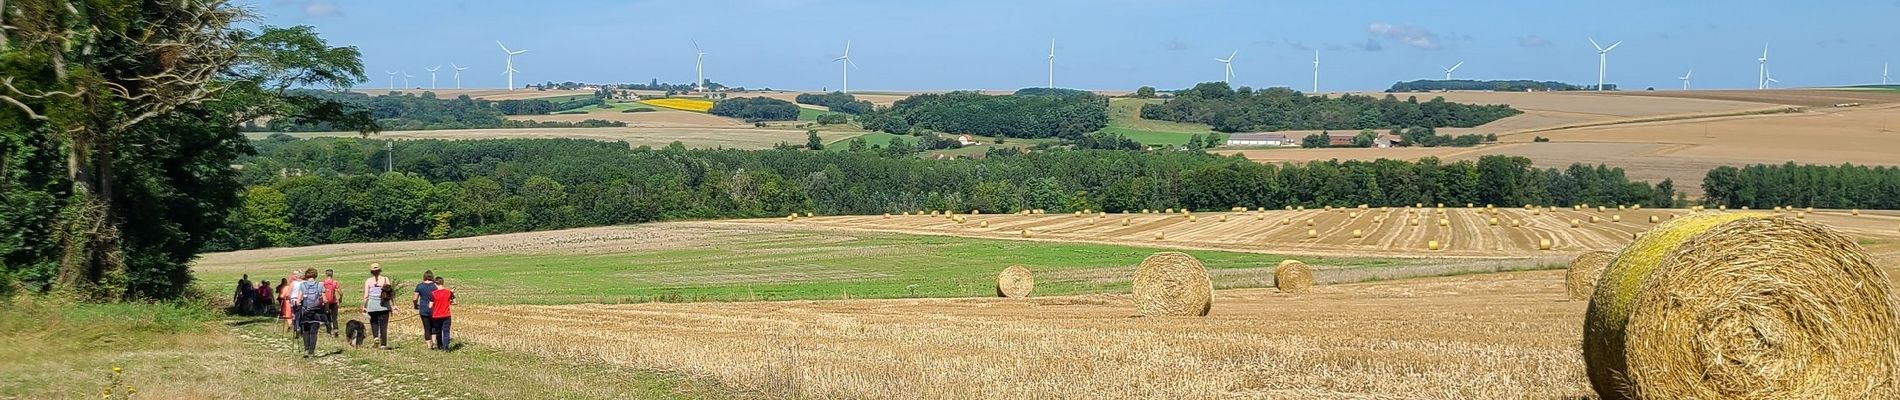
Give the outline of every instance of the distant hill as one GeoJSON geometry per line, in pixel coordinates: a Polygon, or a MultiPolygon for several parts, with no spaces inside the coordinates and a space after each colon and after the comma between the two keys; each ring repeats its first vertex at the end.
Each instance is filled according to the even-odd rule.
{"type": "MultiPolygon", "coordinates": [[[[1397,82],[1385,92],[1414,92],[1451,90],[1460,91],[1560,91],[1594,90],[1594,85],[1575,85],[1553,81],[1507,80],[1416,80],[1404,82],[1397,82]]],[[[1606,84],[1605,89],[1610,90],[1616,90],[1616,84],[1606,84]]]]}

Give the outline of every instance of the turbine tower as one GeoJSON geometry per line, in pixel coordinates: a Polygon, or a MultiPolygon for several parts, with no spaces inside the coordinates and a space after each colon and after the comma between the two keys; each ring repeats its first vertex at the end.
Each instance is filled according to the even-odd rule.
{"type": "Polygon", "coordinates": [[[1052,38],[1051,42],[1050,51],[1047,57],[1048,71],[1048,81],[1047,88],[1054,88],[1053,81],[1053,64],[1056,56],[1055,49],[1055,42],[1052,38]]]}
{"type": "Polygon", "coordinates": [[[409,89],[413,87],[410,83],[409,79],[416,76],[409,74],[405,71],[403,74],[403,89],[409,89]]]}
{"type": "Polygon", "coordinates": [[[696,91],[703,93],[705,92],[704,84],[705,80],[703,72],[703,56],[709,53],[702,51],[695,39],[691,39],[695,48],[696,60],[696,64],[695,68],[696,72],[696,81],[695,85],[696,91]]]}
{"type": "Polygon", "coordinates": [[[1682,80],[1682,86],[1681,90],[1687,91],[1691,89],[1691,78],[1693,73],[1693,69],[1691,69],[1684,75],[1676,79],[1682,80]]]}
{"type": "Polygon", "coordinates": [[[1764,44],[1764,50],[1762,56],[1758,60],[1758,89],[1767,89],[1769,81],[1766,63],[1768,60],[1768,48],[1767,44],[1764,44]]]}
{"type": "Polygon", "coordinates": [[[1448,68],[1440,67],[1444,70],[1445,76],[1446,81],[1452,80],[1452,73],[1457,69],[1462,66],[1463,61],[1461,61],[1448,68]]]}
{"type": "Polygon", "coordinates": [[[388,82],[388,89],[392,91],[396,89],[395,79],[400,72],[394,71],[385,71],[389,75],[388,82]]]}
{"type": "Polygon", "coordinates": [[[1588,38],[1591,43],[1597,50],[1599,57],[1599,77],[1596,91],[1604,91],[1605,79],[1607,68],[1607,54],[1623,42],[1619,41],[1606,48],[1601,46],[1592,38],[1588,38]]]}
{"type": "Polygon", "coordinates": [[[1889,74],[1888,76],[1889,68],[1888,70],[1889,65],[1883,62],[1882,85],[1890,84],[1888,82],[1889,74]]]}
{"type": "Polygon", "coordinates": [[[430,73],[431,82],[430,89],[437,89],[437,76],[436,72],[440,70],[440,65],[430,68],[424,69],[430,73]]]}
{"type": "Polygon", "coordinates": [[[451,66],[453,70],[453,77],[455,81],[456,89],[462,89],[462,84],[460,80],[460,75],[461,71],[467,70],[469,68],[456,65],[452,61],[451,66]]]}
{"type": "Polygon", "coordinates": [[[1320,62],[1318,49],[1314,51],[1313,68],[1313,81],[1311,93],[1317,94],[1319,92],[1318,88],[1319,84],[1320,62]]]}
{"type": "Polygon", "coordinates": [[[507,76],[507,90],[512,91],[515,89],[514,81],[515,73],[520,72],[513,67],[513,56],[530,51],[525,49],[516,51],[512,51],[507,48],[501,42],[496,41],[497,45],[503,50],[506,55],[506,60],[505,67],[503,74],[507,76]]]}
{"type": "Polygon", "coordinates": [[[1215,60],[1224,64],[1224,74],[1223,83],[1230,83],[1233,70],[1231,66],[1231,62],[1237,54],[1237,50],[1231,52],[1229,57],[1224,59],[1220,58],[1216,58],[1215,60]]]}
{"type": "Polygon", "coordinates": [[[850,70],[858,67],[850,60],[849,53],[851,43],[848,39],[843,55],[833,60],[835,62],[842,62],[841,66],[844,71],[844,83],[842,93],[849,93],[849,81],[848,79],[850,70]]]}

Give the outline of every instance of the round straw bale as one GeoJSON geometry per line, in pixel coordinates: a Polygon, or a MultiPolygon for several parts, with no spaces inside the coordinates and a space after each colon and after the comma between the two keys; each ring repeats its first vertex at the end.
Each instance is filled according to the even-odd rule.
{"type": "Polygon", "coordinates": [[[1621,251],[1603,274],[1586,313],[1583,346],[1587,373],[1596,392],[1604,399],[1851,398],[1900,398],[1900,322],[1887,276],[1853,240],[1826,226],[1760,214],[1697,214],[1667,221],[1621,251]]]}
{"type": "Polygon", "coordinates": [[[1660,217],[1653,215],[1648,217],[1649,221],[1649,223],[1656,223],[1660,222],[1660,217]]]}
{"type": "Polygon", "coordinates": [[[1438,225],[1442,227],[1447,226],[1449,226],[1449,222],[1448,219],[1443,218],[1439,218],[1441,219],[1438,219],[1438,225]]]}
{"type": "Polygon", "coordinates": [[[1600,222],[1600,218],[1596,216],[1590,216],[1589,221],[1589,222],[1593,223],[1597,223],[1600,222]]]}
{"type": "Polygon", "coordinates": [[[1581,224],[1581,221],[1577,219],[1572,219],[1570,223],[1571,228],[1579,228],[1581,224]]]}
{"type": "Polygon", "coordinates": [[[1495,217],[1493,217],[1488,219],[1488,225],[1493,226],[1497,226],[1499,223],[1499,219],[1495,217]]]}
{"type": "Polygon", "coordinates": [[[1167,213],[1171,214],[1175,212],[1174,209],[1175,208],[1167,208],[1165,211],[1165,213],[1167,213]]]}
{"type": "Polygon", "coordinates": [[[1189,215],[1186,217],[1189,222],[1197,222],[1198,220],[1197,216],[1189,215]]]}
{"type": "Polygon", "coordinates": [[[1166,237],[1165,232],[1156,232],[1155,236],[1155,240],[1166,240],[1166,237]]]}
{"type": "Polygon", "coordinates": [[[1030,231],[1026,229],[1020,231],[1020,236],[1023,238],[1029,238],[1032,236],[1030,231]]]}
{"type": "Polygon", "coordinates": [[[1355,238],[1363,238],[1364,235],[1362,230],[1356,229],[1352,231],[1352,237],[1355,238]]]}
{"type": "Polygon", "coordinates": [[[887,213],[883,213],[882,217],[884,218],[882,219],[889,219],[891,218],[891,214],[887,213]]]}
{"type": "Polygon", "coordinates": [[[1310,218],[1305,221],[1305,225],[1308,226],[1315,226],[1316,223],[1314,219],[1310,218]]]}
{"type": "Polygon", "coordinates": [[[1280,220],[1280,225],[1290,225],[1291,220],[1289,219],[1284,219],[1280,220]]]}
{"type": "Polygon", "coordinates": [[[1129,226],[1131,222],[1131,218],[1125,217],[1121,222],[1121,226],[1129,226]]]}
{"type": "Polygon", "coordinates": [[[1427,246],[1428,250],[1435,251],[1441,250],[1441,245],[1439,241],[1435,240],[1429,240],[1427,246]]]}
{"type": "Polygon", "coordinates": [[[1299,260],[1287,259],[1279,263],[1274,272],[1275,286],[1281,291],[1287,293],[1306,293],[1315,284],[1311,268],[1299,260]]]}
{"type": "Polygon", "coordinates": [[[1013,265],[1001,271],[997,277],[996,288],[997,297],[1014,298],[1021,298],[1028,297],[1034,288],[1034,282],[1032,274],[1026,267],[1019,265],[1013,265]]]}
{"type": "Polygon", "coordinates": [[[1412,219],[1408,219],[1408,224],[1414,226],[1420,225],[1418,219],[1414,218],[1412,219]]]}
{"type": "Polygon", "coordinates": [[[1149,316],[1206,316],[1211,308],[1212,284],[1203,265],[1190,255],[1178,252],[1161,252],[1149,256],[1140,263],[1132,283],[1132,296],[1140,315],[1149,316]]]}
{"type": "Polygon", "coordinates": [[[1626,210],[1626,206],[1621,204],[1617,205],[1618,210],[1626,210]]]}
{"type": "Polygon", "coordinates": [[[1313,229],[1309,229],[1307,232],[1307,237],[1311,239],[1315,239],[1319,237],[1317,230],[1313,229]]]}
{"type": "Polygon", "coordinates": [[[1221,215],[1218,220],[1220,222],[1227,222],[1228,220],[1228,216],[1226,215],[1221,215]]]}
{"type": "Polygon", "coordinates": [[[1728,207],[1727,206],[1726,204],[1721,204],[1723,205],[1718,205],[1718,210],[1725,211],[1726,211],[1728,207]]]}
{"type": "Polygon", "coordinates": [[[790,222],[796,221],[797,217],[797,213],[793,213],[789,215],[788,215],[786,219],[789,223],[790,222]]]}
{"type": "Polygon", "coordinates": [[[1862,212],[1858,209],[1853,209],[1850,213],[1854,216],[1860,216],[1862,212]]]}
{"type": "Polygon", "coordinates": [[[1611,220],[1613,222],[1620,222],[1621,218],[1620,215],[1612,215],[1611,220]]]}
{"type": "Polygon", "coordinates": [[[1521,220],[1516,219],[1512,219],[1510,225],[1513,227],[1520,227],[1521,225],[1521,220]]]}
{"type": "Polygon", "coordinates": [[[1539,250],[1551,250],[1553,245],[1551,239],[1547,238],[1541,238],[1539,241],[1539,250]]]}
{"type": "Polygon", "coordinates": [[[1796,212],[1795,215],[1797,219],[1805,219],[1806,214],[1808,213],[1802,212],[1796,212]]]}
{"type": "Polygon", "coordinates": [[[1642,206],[1639,204],[1634,204],[1630,206],[1631,211],[1632,210],[1641,210],[1642,206]]]}
{"type": "Polygon", "coordinates": [[[1814,212],[1814,208],[1811,206],[1805,208],[1805,212],[1810,213],[1814,212]]]}
{"type": "Polygon", "coordinates": [[[806,212],[804,216],[808,218],[810,218],[814,216],[814,214],[810,212],[806,212]]]}
{"type": "Polygon", "coordinates": [[[1588,300],[1594,291],[1598,280],[1604,270],[1615,257],[1615,253],[1604,251],[1588,251],[1577,256],[1570,264],[1567,271],[1566,288],[1570,300],[1588,300]]]}

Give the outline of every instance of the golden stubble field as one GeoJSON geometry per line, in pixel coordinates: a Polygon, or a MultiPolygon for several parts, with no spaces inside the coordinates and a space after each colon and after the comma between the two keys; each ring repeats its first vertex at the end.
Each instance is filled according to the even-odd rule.
{"type": "MultiPolygon", "coordinates": [[[[393,131],[378,133],[374,137],[380,139],[435,139],[448,140],[471,139],[578,139],[625,142],[634,147],[642,146],[663,147],[678,141],[691,148],[768,149],[780,142],[802,144],[808,139],[804,130],[783,129],[695,127],[610,127],[606,128],[548,128],[439,130],[417,131],[393,131]]],[[[303,138],[320,137],[357,137],[355,132],[323,132],[319,133],[295,133],[290,135],[303,138]]],[[[862,133],[853,132],[819,131],[819,136],[828,142],[845,139],[862,133]]],[[[252,133],[252,137],[261,137],[269,133],[252,133]]]]}
{"type": "MultiPolygon", "coordinates": [[[[966,298],[666,304],[469,306],[458,314],[456,329],[464,339],[500,349],[634,368],[671,371],[774,397],[906,399],[1024,398],[1343,398],[1385,399],[1508,398],[1574,398],[1590,396],[1579,349],[1584,302],[1565,300],[1564,271],[1530,271],[1318,286],[1311,293],[1287,294],[1271,288],[1218,290],[1208,318],[1139,318],[1128,294],[1103,294],[1015,299],[966,298]]],[[[1446,211],[1449,229],[1423,222],[1355,243],[1342,230],[1377,226],[1322,210],[1195,214],[1198,220],[1148,214],[1146,222],[1121,228],[1118,214],[1100,218],[1065,215],[978,215],[963,224],[931,216],[848,216],[720,222],[724,226],[780,226],[847,231],[886,231],[1013,239],[1127,243],[1157,247],[1224,248],[1385,256],[1428,254],[1410,241],[1436,235],[1451,239],[1450,257],[1533,254],[1522,238],[1544,234],[1567,239],[1562,256],[1584,249],[1614,249],[1648,226],[1646,217],[1679,214],[1685,210],[1542,212],[1516,231],[1474,224],[1478,210],[1453,208],[1446,211]],[[1282,218],[1314,218],[1325,234],[1314,240],[1271,221],[1282,218]],[[1604,221],[1572,229],[1546,220],[1599,216],[1604,221]],[[1130,229],[1176,232],[1183,239],[1153,242],[1130,229]],[[1019,238],[1021,229],[1031,229],[1032,239],[1019,238]],[[1623,222],[1608,222],[1606,215],[1622,215],[1623,222]]],[[[1866,245],[1885,269],[1900,269],[1900,212],[1851,214],[1823,209],[1805,219],[1837,227],[1866,245]]],[[[1522,217],[1514,208],[1497,214],[1522,217]]]]}
{"type": "MultiPolygon", "coordinates": [[[[419,95],[424,92],[433,92],[437,98],[446,99],[453,99],[462,95],[467,95],[474,99],[497,100],[517,100],[585,95],[593,95],[594,91],[586,90],[558,90],[554,89],[546,90],[520,89],[515,90],[497,89],[396,89],[359,87],[351,90],[371,95],[383,95],[393,91],[401,93],[419,95]]],[[[445,73],[438,76],[439,82],[452,82],[452,78],[445,73]]],[[[426,82],[426,74],[422,81],[415,82],[426,82]]]]}
{"type": "Polygon", "coordinates": [[[1529,157],[1538,168],[1563,168],[1573,163],[1600,164],[1624,168],[1631,178],[1656,182],[1666,178],[1675,180],[1676,188],[1692,197],[1702,194],[1700,183],[1708,169],[1721,165],[1778,164],[1789,162],[1819,164],[1900,165],[1900,106],[1900,93],[1830,90],[1773,90],[1767,91],[1646,92],[1639,94],[1547,93],[1444,93],[1448,100],[1484,103],[1503,102],[1526,109],[1526,113],[1477,128],[1440,130],[1446,133],[1499,133],[1499,144],[1467,148],[1421,148],[1267,149],[1222,151],[1262,162],[1304,162],[1320,160],[1416,159],[1429,156],[1449,160],[1474,160],[1487,154],[1529,157]],[[1748,114],[1767,109],[1783,109],[1793,106],[1808,107],[1803,113],[1748,114]],[[1833,103],[1862,103],[1859,107],[1835,108],[1833,103]],[[1539,136],[1551,139],[1548,143],[1532,143],[1539,136]]]}

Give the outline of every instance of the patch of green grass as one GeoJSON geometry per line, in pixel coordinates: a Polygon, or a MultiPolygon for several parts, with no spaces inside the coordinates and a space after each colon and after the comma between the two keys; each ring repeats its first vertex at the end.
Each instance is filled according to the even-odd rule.
{"type": "Polygon", "coordinates": [[[1139,142],[1151,145],[1185,145],[1193,134],[1205,135],[1213,132],[1210,126],[1204,124],[1184,123],[1168,121],[1147,120],[1140,118],[1140,107],[1145,104],[1160,103],[1159,99],[1112,99],[1108,108],[1109,118],[1108,126],[1101,131],[1120,134],[1139,142]]]}
{"type": "Polygon", "coordinates": [[[815,121],[819,115],[833,114],[833,112],[802,107],[800,107],[799,112],[798,121],[815,121]]]}
{"type": "MultiPolygon", "coordinates": [[[[1037,295],[1054,295],[1127,291],[1134,265],[1157,249],[1116,245],[1042,242],[876,233],[845,235],[815,231],[734,234],[674,248],[601,254],[545,254],[525,253],[382,260],[384,268],[403,281],[414,282],[424,269],[448,275],[469,301],[485,304],[550,304],[869,298],[928,297],[981,297],[993,295],[995,273],[1008,265],[1022,264],[1037,272],[1037,295]]],[[[1188,251],[1212,269],[1269,268],[1285,256],[1215,251],[1188,251]]],[[[362,257],[340,252],[332,259],[300,262],[319,269],[336,268],[351,282],[361,281],[362,257]]],[[[1307,257],[1309,265],[1380,267],[1400,265],[1392,260],[1307,257]]],[[[200,274],[208,289],[223,292],[236,277],[234,273],[200,274]]],[[[1243,287],[1259,285],[1259,275],[1217,277],[1219,287],[1243,287]]]]}

